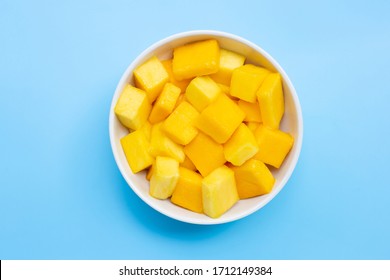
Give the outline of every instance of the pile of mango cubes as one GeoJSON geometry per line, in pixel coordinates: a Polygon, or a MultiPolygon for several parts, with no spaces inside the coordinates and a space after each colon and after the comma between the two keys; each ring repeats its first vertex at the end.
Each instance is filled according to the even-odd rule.
{"type": "Polygon", "coordinates": [[[220,47],[216,39],[208,39],[187,44],[173,49],[173,58],[162,62],[154,55],[133,71],[135,86],[128,84],[121,94],[115,107],[116,117],[131,132],[120,140],[128,163],[134,174],[147,169],[146,179],[150,181],[149,194],[157,199],[170,199],[172,203],[192,211],[205,214],[212,218],[217,218],[227,211],[240,199],[245,199],[266,194],[272,191],[275,180],[268,166],[279,168],[292,147],[294,140],[291,135],[278,129],[284,113],[284,99],[281,76],[262,67],[245,63],[246,58],[242,55],[220,47]]]}

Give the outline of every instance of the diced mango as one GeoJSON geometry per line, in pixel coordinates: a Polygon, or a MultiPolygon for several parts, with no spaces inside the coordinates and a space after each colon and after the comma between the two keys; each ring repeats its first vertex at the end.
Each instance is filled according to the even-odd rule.
{"type": "Polygon", "coordinates": [[[219,71],[216,73],[211,75],[211,78],[216,82],[230,86],[231,78],[233,70],[243,65],[245,61],[245,57],[244,56],[234,52],[228,50],[222,49],[220,49],[219,71]]]}
{"type": "Polygon", "coordinates": [[[253,134],[254,134],[256,130],[261,124],[262,123],[252,122],[247,122],[246,124],[249,129],[250,129],[253,134]]]}
{"type": "Polygon", "coordinates": [[[247,64],[237,68],[233,71],[231,80],[230,89],[230,94],[243,100],[248,102],[252,102],[252,103],[256,102],[256,93],[259,88],[268,74],[271,73],[267,69],[249,64],[247,64]]]}
{"type": "Polygon", "coordinates": [[[151,129],[152,126],[151,125],[149,121],[147,121],[141,126],[140,130],[139,128],[138,130],[143,132],[148,140],[149,141],[150,141],[151,129]]]}
{"type": "Polygon", "coordinates": [[[186,155],[192,162],[202,175],[202,176],[206,176],[212,171],[218,167],[222,166],[226,162],[223,151],[223,146],[217,143],[208,136],[200,132],[190,143],[184,147],[184,151],[186,155]]]}
{"type": "Polygon", "coordinates": [[[195,123],[195,126],[209,136],[219,143],[225,143],[231,136],[235,130],[243,120],[245,116],[244,112],[239,108],[237,104],[224,94],[220,94],[218,98],[211,104],[207,108],[202,111],[195,123]]]}
{"type": "Polygon", "coordinates": [[[185,94],[183,93],[182,92],[179,96],[175,106],[175,110],[183,101],[187,101],[185,97],[185,94]]]}
{"type": "Polygon", "coordinates": [[[181,91],[180,88],[179,88],[174,85],[170,83],[166,83],[161,93],[154,104],[150,114],[149,116],[149,120],[152,124],[165,120],[165,119],[173,110],[176,104],[176,103],[181,91]]]}
{"type": "Polygon", "coordinates": [[[224,145],[224,155],[226,160],[230,162],[235,166],[239,166],[252,157],[258,152],[259,148],[257,143],[255,137],[249,128],[242,122],[235,131],[232,136],[224,145]]]}
{"type": "Polygon", "coordinates": [[[126,157],[128,163],[133,173],[137,173],[142,170],[150,166],[153,162],[153,157],[149,153],[149,143],[145,135],[142,131],[135,131],[123,137],[120,141],[126,157]]]}
{"type": "Polygon", "coordinates": [[[229,168],[225,166],[221,166],[212,172],[202,180],[202,192],[203,210],[205,214],[212,218],[217,218],[219,217],[233,206],[239,199],[238,195],[235,181],[234,172],[229,168]]]}
{"type": "Polygon", "coordinates": [[[255,132],[255,137],[257,142],[259,146],[259,150],[257,154],[253,158],[261,161],[265,163],[273,166],[279,168],[283,162],[286,156],[291,149],[294,142],[294,138],[289,134],[279,130],[274,130],[264,126],[265,125],[260,125],[255,132]]]}
{"type": "Polygon", "coordinates": [[[247,102],[243,100],[239,100],[238,103],[238,105],[240,108],[245,114],[245,116],[244,121],[249,122],[262,122],[260,107],[258,103],[257,102],[253,103],[247,102]]]}
{"type": "Polygon", "coordinates": [[[121,123],[125,126],[133,130],[139,129],[146,121],[151,110],[151,106],[144,91],[134,87],[130,85],[127,85],[121,94],[117,102],[114,110],[116,115],[121,123]]]}
{"type": "Polygon", "coordinates": [[[197,169],[195,165],[193,163],[188,157],[189,156],[185,156],[185,158],[183,162],[184,163],[179,164],[183,167],[193,171],[196,171],[197,169]]]}
{"type": "Polygon", "coordinates": [[[185,168],[179,166],[179,179],[172,195],[171,199],[172,203],[173,203],[189,210],[199,213],[203,213],[202,192],[202,176],[195,172],[185,168]]]}
{"type": "Polygon", "coordinates": [[[163,128],[167,135],[174,141],[179,144],[186,145],[197,135],[198,131],[194,124],[199,114],[195,108],[192,105],[185,101],[183,101],[171,114],[163,123],[163,128]]]}
{"type": "Polygon", "coordinates": [[[148,170],[146,174],[146,178],[149,182],[153,173],[153,169],[154,163],[148,168],[148,170]]]}
{"type": "Polygon", "coordinates": [[[173,158],[157,156],[156,159],[155,164],[153,168],[153,172],[150,181],[150,195],[158,199],[164,199],[169,198],[172,194],[175,188],[179,178],[179,162],[173,158]]]}
{"type": "Polygon", "coordinates": [[[153,125],[151,130],[150,145],[150,154],[155,157],[160,156],[164,156],[173,158],[180,162],[184,162],[185,155],[182,146],[176,143],[169,138],[162,129],[163,123],[158,123],[153,125]]]}
{"type": "Polygon", "coordinates": [[[163,65],[159,59],[155,55],[141,65],[136,68],[133,73],[134,73],[135,83],[137,87],[144,90],[147,94],[149,102],[152,103],[157,97],[159,95],[165,84],[169,80],[169,76],[163,65]]]}
{"type": "Polygon", "coordinates": [[[262,119],[264,125],[274,129],[278,129],[279,125],[284,113],[284,98],[282,86],[282,82],[281,77],[279,73],[272,73],[266,77],[264,81],[257,92],[257,97],[259,102],[262,119]]]}
{"type": "Polygon", "coordinates": [[[201,76],[193,79],[188,86],[186,90],[185,95],[186,99],[200,112],[204,109],[218,97],[221,93],[221,89],[210,77],[206,76],[201,76]]]}
{"type": "Polygon", "coordinates": [[[170,59],[162,61],[162,63],[169,75],[169,81],[173,84],[181,89],[181,92],[185,92],[186,89],[191,80],[192,79],[187,79],[180,81],[176,80],[173,73],[172,66],[172,59],[170,59]]]}
{"type": "Polygon", "coordinates": [[[254,159],[250,159],[241,166],[232,168],[235,174],[235,177],[238,194],[240,199],[244,199],[253,197],[265,194],[270,193],[274,184],[275,180],[272,174],[266,165],[262,162],[254,159]]]}
{"type": "Polygon", "coordinates": [[[219,70],[219,47],[218,42],[214,39],[210,39],[208,40],[200,41],[188,44],[174,48],[173,53],[172,69],[174,74],[175,79],[180,80],[187,79],[199,76],[207,75],[215,73],[219,70]]]}

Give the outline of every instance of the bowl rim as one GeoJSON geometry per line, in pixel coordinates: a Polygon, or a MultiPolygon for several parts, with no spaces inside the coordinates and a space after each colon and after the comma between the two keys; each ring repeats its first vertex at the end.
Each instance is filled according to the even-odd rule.
{"type": "Polygon", "coordinates": [[[132,190],[136,193],[138,197],[155,210],[173,219],[186,223],[202,225],[211,225],[229,223],[244,218],[257,211],[269,203],[284,187],[290,178],[296,166],[302,149],[303,133],[303,122],[302,111],[298,96],[294,87],[290,79],[284,70],[275,59],[259,46],[244,38],[227,32],[214,30],[193,30],[178,33],[171,35],[160,40],[151,45],[139,54],[128,66],[118,82],[114,93],[112,97],[109,114],[109,131],[110,143],[116,164],[119,169],[122,176],[132,190]],[[133,187],[134,182],[132,182],[131,178],[125,175],[127,171],[124,168],[120,163],[119,156],[116,152],[115,148],[117,144],[114,138],[114,125],[115,117],[114,109],[119,91],[135,67],[139,65],[144,58],[160,47],[170,42],[182,38],[197,36],[210,36],[223,37],[237,41],[246,45],[262,55],[282,76],[284,81],[288,86],[291,92],[292,99],[296,108],[297,122],[297,136],[294,141],[294,145],[296,151],[286,172],[285,175],[279,183],[280,186],[278,190],[273,191],[267,195],[266,199],[257,205],[230,218],[220,218],[201,221],[187,217],[183,217],[178,215],[174,215],[165,209],[158,206],[147,201],[136,187],[133,187]]]}

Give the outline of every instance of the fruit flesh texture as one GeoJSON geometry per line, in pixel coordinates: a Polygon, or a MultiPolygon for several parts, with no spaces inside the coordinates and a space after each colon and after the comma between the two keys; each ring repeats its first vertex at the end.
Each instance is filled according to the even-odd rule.
{"type": "Polygon", "coordinates": [[[150,195],[158,199],[164,199],[169,198],[172,194],[175,188],[179,178],[179,164],[177,160],[168,157],[164,157],[158,156],[156,159],[150,181],[150,195]]]}
{"type": "Polygon", "coordinates": [[[255,137],[257,142],[259,146],[259,150],[257,154],[253,158],[261,161],[274,167],[279,168],[292,147],[294,142],[294,138],[289,134],[279,130],[274,130],[264,126],[265,125],[260,125],[255,132],[255,137]]]}
{"type": "Polygon", "coordinates": [[[133,173],[137,173],[142,170],[150,166],[153,162],[153,157],[149,154],[148,149],[149,145],[148,140],[145,135],[142,131],[135,131],[123,137],[120,141],[128,163],[133,173]]]}
{"type": "Polygon", "coordinates": [[[245,101],[255,103],[257,98],[256,93],[259,88],[268,74],[271,73],[267,69],[249,64],[247,64],[237,68],[233,71],[231,80],[230,89],[230,94],[235,97],[239,98],[245,101]]]}
{"type": "Polygon", "coordinates": [[[210,76],[215,82],[223,84],[227,86],[230,86],[231,78],[233,70],[243,65],[245,61],[245,57],[244,56],[234,52],[228,50],[222,49],[220,49],[219,71],[216,73],[210,76]]]}
{"type": "Polygon", "coordinates": [[[192,79],[187,79],[180,81],[176,80],[173,73],[172,66],[172,59],[170,59],[162,61],[162,63],[167,72],[169,76],[169,81],[173,84],[181,89],[181,92],[185,92],[187,87],[191,80],[192,79]]]}
{"type": "Polygon", "coordinates": [[[233,172],[234,170],[237,189],[240,199],[244,199],[262,195],[270,193],[274,184],[275,180],[272,174],[266,165],[262,162],[254,159],[250,159],[241,166],[237,167],[232,167],[233,172]]]}
{"type": "Polygon", "coordinates": [[[219,69],[219,47],[218,42],[214,39],[210,39],[208,40],[200,41],[175,48],[173,51],[173,55],[172,68],[175,79],[180,80],[216,73],[219,69]]]}
{"type": "Polygon", "coordinates": [[[203,213],[202,194],[202,176],[195,172],[183,167],[179,167],[179,177],[178,181],[171,198],[171,201],[175,204],[192,211],[199,213],[203,213]]]}
{"type": "Polygon", "coordinates": [[[144,90],[147,94],[150,103],[152,103],[157,97],[159,95],[165,84],[169,79],[169,75],[160,61],[155,55],[134,70],[135,83],[137,87],[144,90]]]}
{"type": "Polygon", "coordinates": [[[237,191],[235,182],[234,173],[231,169],[225,166],[221,166],[212,172],[202,180],[202,190],[203,210],[205,214],[212,218],[217,218],[219,217],[233,206],[239,199],[237,191]]]}
{"type": "Polygon", "coordinates": [[[241,165],[256,154],[258,152],[259,148],[257,143],[255,137],[249,128],[243,123],[241,123],[232,136],[224,145],[224,153],[225,159],[231,163],[236,166],[240,166],[241,165]]]}
{"type": "Polygon", "coordinates": [[[188,157],[189,156],[185,156],[185,158],[183,162],[182,164],[181,162],[181,166],[188,169],[193,171],[197,171],[197,169],[195,165],[193,163],[188,157]]]}
{"type": "Polygon", "coordinates": [[[154,124],[151,129],[150,146],[150,154],[155,157],[160,156],[164,156],[173,158],[179,161],[179,162],[183,162],[185,157],[183,147],[173,141],[166,135],[162,129],[163,123],[159,122],[161,123],[154,124]]]}
{"type": "Polygon", "coordinates": [[[281,77],[279,73],[273,73],[268,75],[257,92],[257,98],[260,105],[260,109],[262,117],[262,121],[264,125],[273,129],[278,129],[279,125],[284,113],[284,100],[281,77]]]}
{"type": "Polygon", "coordinates": [[[231,136],[235,130],[243,120],[245,116],[244,112],[239,108],[237,104],[224,94],[220,94],[216,100],[205,109],[201,113],[195,122],[195,126],[200,130],[209,136],[218,143],[225,143],[231,136]]]}
{"type": "Polygon", "coordinates": [[[125,126],[130,129],[135,130],[139,129],[146,121],[151,110],[151,106],[148,100],[145,92],[141,90],[130,85],[127,85],[122,92],[117,102],[114,110],[116,115],[121,123],[125,126]]]}
{"type": "Polygon", "coordinates": [[[197,111],[192,105],[185,101],[183,101],[172,113],[163,123],[163,128],[166,134],[174,141],[179,144],[184,145],[188,144],[198,133],[198,129],[194,125],[195,121],[199,114],[197,111]]]}
{"type": "Polygon", "coordinates": [[[153,106],[149,116],[149,121],[153,124],[162,121],[167,117],[168,117],[175,107],[177,101],[181,91],[180,88],[179,88],[174,85],[170,83],[166,83],[161,93],[158,97],[156,101],[153,106]]]}
{"type": "Polygon", "coordinates": [[[257,122],[259,123],[263,121],[262,120],[259,103],[257,102],[253,103],[247,102],[243,100],[239,100],[238,103],[238,105],[240,108],[245,114],[244,122],[257,122]]]}
{"type": "Polygon", "coordinates": [[[193,79],[188,86],[185,93],[186,98],[199,112],[203,111],[206,107],[216,99],[222,91],[220,87],[208,76],[201,76],[193,79]]]}
{"type": "Polygon", "coordinates": [[[217,168],[221,166],[226,162],[223,151],[223,146],[217,143],[212,139],[208,136],[200,132],[190,143],[184,147],[184,151],[186,155],[191,161],[203,176],[207,176],[210,172],[217,168]]]}

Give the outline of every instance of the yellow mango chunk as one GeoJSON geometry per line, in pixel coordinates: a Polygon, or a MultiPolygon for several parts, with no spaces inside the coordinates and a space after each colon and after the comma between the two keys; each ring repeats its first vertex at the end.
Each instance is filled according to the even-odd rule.
{"type": "Polygon", "coordinates": [[[143,132],[148,140],[149,141],[150,141],[151,129],[152,126],[149,121],[147,121],[141,126],[140,130],[139,128],[138,130],[143,132]]]}
{"type": "Polygon", "coordinates": [[[160,156],[170,157],[175,159],[179,162],[183,162],[185,157],[184,151],[182,146],[178,144],[173,141],[166,135],[162,129],[163,123],[157,123],[152,126],[150,140],[150,154],[155,157],[160,156]]]}
{"type": "Polygon", "coordinates": [[[163,128],[166,134],[174,141],[179,144],[184,145],[188,144],[197,134],[198,132],[197,128],[194,125],[194,123],[197,118],[199,114],[195,108],[192,105],[185,101],[183,101],[172,113],[163,123],[163,128]]]}
{"type": "Polygon", "coordinates": [[[174,48],[173,53],[172,69],[175,77],[179,81],[199,76],[207,75],[215,73],[219,70],[219,47],[218,42],[214,39],[210,39],[208,40],[200,41],[188,44],[174,48]]]}
{"type": "Polygon", "coordinates": [[[143,170],[150,166],[153,162],[153,157],[149,153],[149,143],[145,135],[142,131],[135,131],[123,137],[120,141],[128,163],[133,173],[137,173],[142,170],[143,170]]]}
{"type": "Polygon", "coordinates": [[[247,64],[237,68],[233,71],[231,80],[230,89],[230,94],[241,99],[245,101],[255,103],[257,98],[256,93],[259,88],[268,74],[271,73],[267,69],[249,64],[247,64]]]}
{"type": "Polygon", "coordinates": [[[234,172],[229,168],[225,166],[221,166],[212,172],[202,180],[202,192],[203,210],[205,214],[212,218],[218,218],[233,206],[239,199],[238,195],[235,181],[234,172]]]}
{"type": "Polygon", "coordinates": [[[185,158],[183,162],[184,163],[179,164],[183,167],[193,171],[196,171],[197,169],[195,165],[193,163],[188,157],[189,156],[185,156],[185,158]]]}
{"type": "Polygon", "coordinates": [[[234,171],[237,189],[240,199],[244,199],[266,194],[271,192],[274,184],[275,180],[272,174],[266,165],[262,162],[254,159],[250,159],[241,166],[237,167],[233,167],[232,170],[234,171]]]}
{"type": "Polygon", "coordinates": [[[150,179],[150,189],[149,191],[151,196],[158,199],[164,199],[169,198],[172,194],[175,188],[179,178],[179,163],[177,160],[167,157],[157,156],[155,162],[152,175],[150,179]]]}
{"type": "Polygon", "coordinates": [[[181,91],[180,88],[179,88],[174,85],[170,83],[166,83],[161,93],[154,104],[149,116],[149,120],[152,124],[165,120],[165,119],[173,110],[176,104],[176,103],[181,91]]]}
{"type": "Polygon", "coordinates": [[[239,100],[238,103],[237,103],[240,108],[245,114],[245,116],[244,121],[249,122],[258,122],[258,123],[262,122],[261,112],[260,111],[260,107],[258,103],[253,103],[247,102],[243,100],[239,100]]]}
{"type": "Polygon", "coordinates": [[[171,198],[171,202],[177,205],[192,211],[199,213],[203,213],[202,192],[202,176],[195,172],[185,168],[179,166],[179,179],[173,193],[171,198]]]}
{"type": "Polygon", "coordinates": [[[239,54],[228,50],[222,49],[220,49],[219,71],[216,73],[211,75],[211,78],[218,83],[220,83],[225,85],[230,86],[231,78],[233,70],[243,65],[245,61],[245,56],[239,54]]]}
{"type": "Polygon", "coordinates": [[[190,143],[184,147],[184,151],[186,155],[192,162],[202,175],[202,176],[206,176],[212,171],[218,167],[222,166],[226,162],[223,151],[223,146],[217,143],[208,136],[200,132],[190,143]]]}
{"type": "Polygon", "coordinates": [[[262,123],[252,122],[247,122],[246,124],[249,129],[250,129],[253,134],[254,134],[256,130],[261,124],[262,123]]]}
{"type": "Polygon", "coordinates": [[[264,125],[274,129],[278,129],[279,125],[284,113],[284,98],[282,86],[282,82],[281,77],[279,73],[273,73],[268,75],[257,92],[257,97],[259,102],[262,119],[264,125]]]}
{"type": "Polygon", "coordinates": [[[186,99],[200,112],[204,109],[218,97],[221,93],[221,89],[210,77],[206,76],[200,76],[202,77],[197,77],[192,80],[188,86],[186,90],[185,95],[186,99]]]}
{"type": "Polygon", "coordinates": [[[283,162],[286,156],[291,149],[294,142],[294,138],[289,134],[279,130],[274,130],[264,126],[260,125],[255,132],[255,137],[257,142],[259,146],[259,150],[257,154],[253,158],[261,161],[274,167],[279,168],[283,162]]]}
{"type": "Polygon", "coordinates": [[[168,73],[169,77],[169,81],[173,84],[181,89],[181,92],[185,92],[186,89],[191,80],[192,79],[187,79],[180,81],[176,80],[173,73],[172,66],[172,59],[168,59],[170,60],[165,60],[161,62],[168,73]]]}
{"type": "Polygon", "coordinates": [[[146,178],[149,182],[150,181],[153,171],[154,162],[149,168],[146,174],[146,178]]]}
{"type": "Polygon", "coordinates": [[[169,75],[160,61],[155,55],[134,70],[135,85],[146,92],[148,97],[149,102],[152,103],[157,97],[159,95],[165,84],[169,79],[169,75]]]}
{"type": "Polygon", "coordinates": [[[116,115],[121,123],[125,126],[133,130],[139,129],[146,121],[151,110],[151,106],[148,100],[145,92],[141,90],[130,85],[127,85],[122,92],[118,100],[114,109],[116,115]]]}
{"type": "Polygon", "coordinates": [[[231,136],[235,130],[243,120],[245,116],[244,112],[239,108],[237,104],[224,94],[220,94],[216,100],[206,108],[202,111],[195,123],[195,126],[213,139],[218,143],[225,143],[231,136]]]}
{"type": "Polygon", "coordinates": [[[241,123],[232,136],[224,145],[224,155],[227,161],[231,162],[233,165],[238,166],[242,165],[243,163],[254,156],[258,152],[259,148],[257,143],[255,137],[249,128],[243,123],[241,123]]]}

